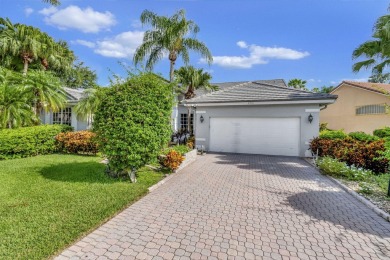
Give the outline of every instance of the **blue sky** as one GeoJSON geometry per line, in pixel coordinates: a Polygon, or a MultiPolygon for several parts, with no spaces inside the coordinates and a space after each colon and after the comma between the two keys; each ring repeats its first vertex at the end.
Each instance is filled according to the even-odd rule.
{"type": "MultiPolygon", "coordinates": [[[[248,80],[281,78],[287,81],[296,78],[308,80],[308,87],[336,85],[344,79],[362,81],[366,81],[370,74],[367,69],[355,74],[351,69],[353,62],[351,53],[358,45],[371,38],[373,25],[379,16],[386,14],[389,2],[380,0],[200,0],[62,0],[61,6],[53,7],[38,0],[1,0],[0,17],[10,17],[12,22],[23,23],[37,27],[46,32],[57,40],[61,39],[67,41],[80,60],[97,72],[99,84],[107,86],[109,76],[113,73],[124,75],[124,71],[118,63],[119,61],[131,66],[134,50],[142,41],[143,32],[147,29],[142,27],[139,21],[139,17],[143,10],[147,9],[162,15],[171,15],[179,9],[186,9],[187,18],[196,22],[201,29],[197,37],[208,46],[214,57],[214,63],[210,66],[203,63],[198,55],[191,54],[191,64],[204,69],[212,74],[214,82],[243,81],[248,80]]],[[[155,66],[155,71],[168,78],[169,63],[166,58],[155,66]]],[[[177,68],[184,64],[179,60],[177,68]]]]}

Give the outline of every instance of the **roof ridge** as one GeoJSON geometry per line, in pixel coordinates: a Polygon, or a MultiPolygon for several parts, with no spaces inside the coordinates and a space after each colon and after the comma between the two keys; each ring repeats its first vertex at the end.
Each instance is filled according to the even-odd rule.
{"type": "MultiPolygon", "coordinates": [[[[246,84],[250,83],[252,82],[248,81],[246,82],[245,82],[235,85],[225,88],[224,88],[220,90],[214,91],[198,96],[191,99],[189,100],[194,100],[198,98],[206,96],[210,96],[216,93],[222,93],[228,90],[230,90],[236,87],[242,86],[246,84]]],[[[230,82],[233,83],[235,82],[230,82]]]]}
{"type": "MultiPolygon", "coordinates": [[[[314,93],[314,92],[307,90],[293,88],[287,87],[283,87],[275,85],[273,85],[266,83],[252,82],[259,85],[266,85],[277,88],[282,89],[288,89],[294,91],[306,93],[314,93]]],[[[318,94],[320,94],[319,92],[318,94]]]]}

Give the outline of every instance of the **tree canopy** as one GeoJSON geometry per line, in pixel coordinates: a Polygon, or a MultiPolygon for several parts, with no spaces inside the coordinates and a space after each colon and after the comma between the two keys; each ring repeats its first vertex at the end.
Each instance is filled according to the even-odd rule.
{"type": "Polygon", "coordinates": [[[305,80],[294,78],[295,79],[291,79],[288,83],[288,86],[292,88],[304,90],[307,90],[306,85],[307,82],[305,80]]]}
{"type": "Polygon", "coordinates": [[[14,24],[7,18],[0,18],[0,61],[3,66],[18,71],[22,71],[26,75],[30,66],[36,69],[50,70],[63,72],[69,69],[75,59],[73,52],[69,48],[67,43],[63,41],[56,41],[51,37],[37,28],[19,23],[14,24]]]}
{"type": "Polygon", "coordinates": [[[175,63],[178,57],[181,57],[186,65],[189,63],[190,57],[190,51],[194,51],[198,53],[211,64],[212,60],[212,56],[209,50],[204,43],[195,38],[200,29],[192,20],[187,20],[185,16],[185,11],[181,10],[169,17],[165,16],[160,16],[155,13],[148,10],[145,10],[141,15],[140,19],[143,25],[150,26],[153,28],[146,31],[144,35],[143,42],[136,50],[133,60],[136,65],[146,59],[146,69],[152,70],[155,64],[163,58],[167,52],[170,63],[170,80],[172,83],[174,76],[174,69],[175,63]]]}
{"type": "Polygon", "coordinates": [[[390,14],[379,17],[374,26],[373,30],[372,39],[365,42],[360,45],[354,50],[352,55],[353,59],[356,59],[362,57],[366,59],[355,63],[352,68],[353,72],[358,72],[364,68],[366,69],[371,68],[374,80],[377,79],[381,79],[380,75],[384,73],[385,70],[390,63],[390,14]]]}

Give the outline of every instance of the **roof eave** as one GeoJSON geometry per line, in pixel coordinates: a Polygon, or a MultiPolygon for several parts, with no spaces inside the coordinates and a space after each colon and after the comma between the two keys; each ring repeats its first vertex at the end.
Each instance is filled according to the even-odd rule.
{"type": "Polygon", "coordinates": [[[290,100],[278,100],[256,101],[231,101],[209,102],[182,102],[182,106],[183,105],[187,107],[194,106],[243,106],[266,105],[277,105],[300,104],[316,104],[325,105],[334,103],[336,101],[337,97],[333,97],[335,98],[323,99],[312,99],[290,100]]]}

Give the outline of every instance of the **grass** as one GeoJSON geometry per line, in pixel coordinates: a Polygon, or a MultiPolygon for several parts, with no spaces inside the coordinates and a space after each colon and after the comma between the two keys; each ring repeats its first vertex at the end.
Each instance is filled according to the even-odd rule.
{"type": "Polygon", "coordinates": [[[162,178],[162,174],[154,172],[148,168],[144,168],[139,171],[138,182],[134,184],[109,178],[104,173],[105,166],[99,163],[102,158],[95,157],[68,155],[49,155],[4,161],[0,161],[0,259],[40,259],[47,258],[60,251],[83,235],[97,227],[105,221],[147,193],[147,188],[156,183],[162,178]]]}

